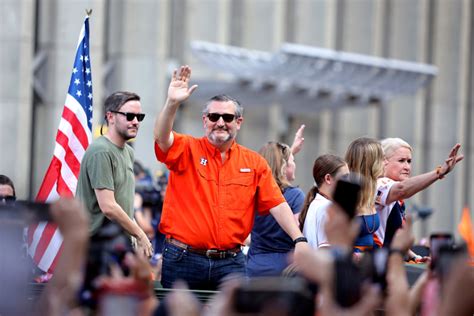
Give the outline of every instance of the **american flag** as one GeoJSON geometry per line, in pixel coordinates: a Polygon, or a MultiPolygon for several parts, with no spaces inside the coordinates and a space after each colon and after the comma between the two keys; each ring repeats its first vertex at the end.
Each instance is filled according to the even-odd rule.
{"type": "MultiPolygon", "coordinates": [[[[86,150],[92,139],[92,82],[89,49],[89,16],[86,16],[79,38],[70,83],[56,137],[54,153],[52,160],[44,178],[36,198],[37,201],[48,202],[56,200],[61,196],[74,196],[76,189],[81,161],[86,150]]],[[[54,223],[43,222],[28,228],[28,252],[40,269],[49,273],[53,272],[62,247],[62,236],[54,223]]]]}

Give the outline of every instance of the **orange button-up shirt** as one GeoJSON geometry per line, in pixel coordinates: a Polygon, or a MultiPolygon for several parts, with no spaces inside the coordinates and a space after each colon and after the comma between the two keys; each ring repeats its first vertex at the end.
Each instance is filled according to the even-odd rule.
{"type": "Polygon", "coordinates": [[[170,172],[168,185],[166,191],[160,225],[160,231],[167,236],[183,242],[195,248],[204,249],[229,249],[242,244],[250,232],[253,226],[255,209],[260,214],[268,214],[268,210],[286,201],[278,186],[266,161],[257,153],[234,142],[226,154],[226,161],[222,162],[221,153],[210,143],[206,137],[198,138],[174,132],[174,142],[167,152],[163,152],[155,142],[155,154],[158,160],[166,164],[170,172]]]}

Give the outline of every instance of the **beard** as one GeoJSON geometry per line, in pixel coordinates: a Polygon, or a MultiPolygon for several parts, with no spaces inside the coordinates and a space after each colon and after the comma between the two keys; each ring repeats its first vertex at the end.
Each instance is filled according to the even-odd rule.
{"type": "Polygon", "coordinates": [[[217,145],[221,145],[233,140],[235,135],[228,130],[229,129],[221,128],[215,128],[217,129],[213,129],[211,133],[209,134],[208,138],[212,144],[217,145]],[[226,131],[227,133],[227,135],[216,135],[215,131],[226,131]]]}
{"type": "Polygon", "coordinates": [[[138,132],[138,126],[134,128],[136,128],[136,132],[129,131],[132,130],[128,128],[120,130],[117,131],[120,136],[126,141],[127,141],[136,137],[138,132]]]}

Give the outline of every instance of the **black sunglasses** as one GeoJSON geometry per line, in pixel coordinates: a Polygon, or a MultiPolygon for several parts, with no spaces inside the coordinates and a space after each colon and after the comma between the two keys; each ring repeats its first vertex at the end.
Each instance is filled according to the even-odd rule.
{"type": "Polygon", "coordinates": [[[236,116],[233,114],[228,114],[212,113],[208,113],[207,115],[208,119],[212,122],[217,122],[220,118],[221,117],[223,118],[224,122],[228,123],[232,122],[235,118],[236,116]]]}
{"type": "Polygon", "coordinates": [[[12,203],[16,201],[16,197],[14,196],[8,195],[4,196],[0,195],[0,203],[5,203],[7,204],[12,203]]]}
{"type": "Polygon", "coordinates": [[[145,119],[145,114],[143,113],[137,113],[125,112],[115,111],[111,111],[109,112],[120,114],[126,116],[127,121],[133,121],[135,118],[136,117],[139,122],[143,121],[144,117],[145,119]]]}

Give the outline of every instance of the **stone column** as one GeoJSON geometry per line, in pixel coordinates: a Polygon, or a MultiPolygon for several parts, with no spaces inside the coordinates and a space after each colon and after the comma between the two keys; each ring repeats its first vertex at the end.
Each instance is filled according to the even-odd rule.
{"type": "Polygon", "coordinates": [[[0,156],[0,174],[4,174],[11,178],[15,185],[18,198],[24,199],[28,197],[30,166],[31,126],[32,105],[32,72],[34,44],[34,1],[2,0],[0,4],[0,70],[0,121],[0,141],[2,148],[0,156]]]}

